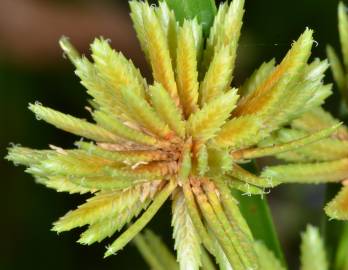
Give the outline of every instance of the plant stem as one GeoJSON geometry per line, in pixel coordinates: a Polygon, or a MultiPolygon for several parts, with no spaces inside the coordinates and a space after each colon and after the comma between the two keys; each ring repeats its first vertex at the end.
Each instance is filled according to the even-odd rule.
{"type": "MultiPolygon", "coordinates": [[[[348,230],[348,225],[341,221],[335,220],[331,220],[323,213],[322,219],[321,230],[325,243],[328,259],[331,265],[333,265],[335,270],[342,270],[347,268],[342,268],[343,260],[344,260],[341,256],[338,249],[347,245],[344,241],[348,241],[348,236],[343,233],[348,230]]],[[[333,199],[333,198],[342,187],[340,184],[326,184],[326,188],[324,206],[328,202],[333,199]]]]}

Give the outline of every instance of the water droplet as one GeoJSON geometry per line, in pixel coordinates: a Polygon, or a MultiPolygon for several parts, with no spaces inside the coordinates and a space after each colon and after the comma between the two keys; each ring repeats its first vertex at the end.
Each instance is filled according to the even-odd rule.
{"type": "Polygon", "coordinates": [[[64,51],[62,54],[63,59],[67,59],[68,57],[66,53],[64,51]]]}
{"type": "Polygon", "coordinates": [[[38,101],[35,101],[34,104],[38,106],[42,106],[42,103],[38,101]]]}

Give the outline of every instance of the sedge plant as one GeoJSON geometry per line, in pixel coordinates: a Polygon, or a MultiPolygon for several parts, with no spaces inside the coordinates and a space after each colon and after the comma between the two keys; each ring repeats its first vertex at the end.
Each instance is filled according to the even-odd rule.
{"type": "MultiPolygon", "coordinates": [[[[206,2],[212,15],[207,16],[200,8],[196,13],[179,1],[159,2],[158,6],[134,0],[130,3],[131,16],[141,47],[152,69],[153,79],[149,83],[129,59],[120,52],[115,52],[105,38],[96,38],[91,45],[91,59],[81,56],[65,36],[60,41],[61,47],[76,68],[75,72],[91,97],[90,110],[94,123],[65,114],[37,103],[30,104],[29,108],[37,117],[61,129],[83,138],[75,143],[76,148],[66,149],[51,145],[50,149],[40,150],[16,146],[10,148],[7,159],[27,167],[26,172],[32,175],[37,182],[60,192],[90,194],[90,198],[76,209],[69,212],[54,223],[53,230],[59,233],[79,227],[86,227],[78,242],[87,245],[113,237],[105,253],[105,257],[115,254],[133,240],[152,262],[153,269],[159,269],[158,257],[168,258],[165,263],[174,269],[214,269],[216,263],[220,269],[272,269],[260,254],[268,254],[280,269],[284,267],[264,245],[256,243],[252,232],[239,208],[238,202],[230,190],[238,190],[247,195],[263,195],[271,188],[286,181],[278,171],[291,178],[285,167],[269,167],[260,175],[247,169],[243,164],[265,156],[285,157],[288,162],[300,155],[296,152],[317,143],[345,138],[347,129],[318,108],[331,93],[331,85],[323,83],[324,73],[330,64],[325,60],[309,60],[313,43],[313,31],[307,28],[293,44],[279,64],[274,59],[264,63],[240,86],[232,86],[239,38],[244,14],[244,0],[222,3],[217,9],[212,1],[201,1],[198,7],[206,2]],[[147,237],[158,244],[151,245],[160,255],[154,257],[140,233],[166,201],[171,202],[173,235],[175,241],[176,259],[172,258],[150,232],[147,237]],[[302,132],[294,124],[314,113],[325,115],[324,124],[302,132]],[[281,139],[283,133],[291,138],[281,139]]],[[[336,176],[347,163],[347,158],[332,167],[336,176]]],[[[315,164],[317,177],[327,177],[318,173],[327,170],[328,165],[315,164]]],[[[301,168],[295,172],[303,172],[307,160],[299,159],[301,168]]]]}

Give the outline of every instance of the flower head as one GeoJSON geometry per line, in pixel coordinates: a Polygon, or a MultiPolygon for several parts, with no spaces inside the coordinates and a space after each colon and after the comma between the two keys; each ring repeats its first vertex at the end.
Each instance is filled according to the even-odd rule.
{"type": "Polygon", "coordinates": [[[109,256],[123,248],[151,219],[164,202],[171,196],[172,202],[172,224],[174,228],[175,246],[182,269],[197,269],[201,264],[201,246],[214,255],[221,266],[231,264],[234,269],[257,269],[258,262],[252,247],[252,235],[238,208],[237,203],[230,193],[230,188],[240,189],[248,194],[262,194],[265,189],[278,184],[269,177],[259,177],[242,168],[241,163],[254,158],[276,154],[313,142],[328,136],[336,129],[337,125],[285,144],[258,148],[257,144],[292,119],[318,105],[330,94],[330,86],[322,84],[323,73],[327,67],[327,62],[317,60],[307,65],[313,41],[311,30],[306,29],[278,66],[272,61],[262,64],[238,90],[231,86],[243,14],[243,0],[235,0],[229,5],[225,2],[219,8],[208,39],[203,41],[202,28],[196,19],[184,21],[182,25],[177,24],[174,13],[162,1],[157,8],[144,2],[130,1],[131,16],[142,48],[152,68],[154,82],[150,86],[132,63],[120,53],[113,50],[105,39],[98,38],[91,44],[92,62],[77,52],[65,37],[59,43],[76,68],[76,73],[92,98],[91,111],[95,124],[56,111],[38,104],[32,104],[28,107],[41,119],[61,129],[90,140],[76,142],[78,148],[66,150],[56,147],[46,150],[35,150],[19,147],[11,148],[7,159],[28,166],[27,172],[31,173],[38,182],[56,190],[74,193],[92,193],[93,197],[74,211],[69,212],[54,224],[53,230],[60,232],[87,225],[79,240],[83,245],[98,242],[114,234],[145,210],[108,248],[105,255],[109,256]]]}

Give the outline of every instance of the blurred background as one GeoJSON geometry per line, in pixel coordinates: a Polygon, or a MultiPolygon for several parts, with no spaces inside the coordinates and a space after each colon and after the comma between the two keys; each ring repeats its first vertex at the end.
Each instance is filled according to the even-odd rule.
{"type": "MultiPolygon", "coordinates": [[[[58,44],[58,39],[63,35],[67,35],[80,51],[89,54],[88,45],[94,37],[101,36],[111,39],[112,46],[117,50],[123,51],[126,56],[133,59],[144,75],[150,78],[150,73],[139,47],[128,15],[129,11],[127,1],[107,0],[94,1],[90,0],[0,0],[0,156],[4,157],[8,146],[13,143],[40,149],[45,148],[50,144],[69,148],[77,138],[37,120],[27,108],[29,102],[40,101],[45,105],[81,117],[88,117],[88,113],[85,109],[87,95],[74,74],[72,66],[63,56],[58,44]]],[[[59,193],[36,184],[31,177],[23,172],[23,167],[16,167],[1,158],[0,165],[2,193],[0,197],[1,216],[0,221],[0,269],[145,269],[143,260],[132,245],[128,245],[121,253],[106,260],[101,258],[107,241],[90,247],[80,245],[74,242],[78,239],[79,230],[58,235],[50,230],[51,224],[66,212],[86,200],[84,196],[59,193]]],[[[329,43],[338,49],[337,17],[336,12],[338,0],[295,0],[289,1],[267,0],[246,0],[246,11],[239,51],[238,62],[234,84],[238,87],[261,62],[275,57],[279,61],[293,42],[307,26],[314,29],[317,45],[313,50],[313,57],[325,58],[325,46],[329,43]]],[[[321,210],[323,199],[323,187],[285,185],[273,190],[269,197],[277,229],[292,269],[296,269],[300,231],[304,230],[306,223],[320,225],[321,210]]],[[[151,223],[150,227],[172,246],[170,223],[170,208],[166,205],[151,223]]],[[[338,97],[335,93],[325,105],[336,114],[338,97]]],[[[331,75],[329,71],[326,80],[331,81],[331,75]]]]}

